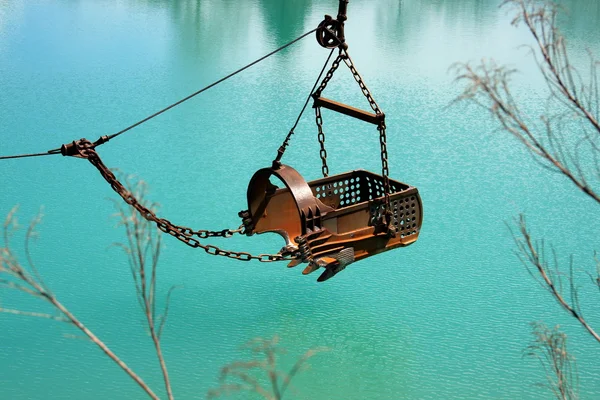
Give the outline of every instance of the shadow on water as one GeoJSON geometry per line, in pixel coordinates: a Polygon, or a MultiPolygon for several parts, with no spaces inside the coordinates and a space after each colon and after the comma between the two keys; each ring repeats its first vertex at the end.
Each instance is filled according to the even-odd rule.
{"type": "MultiPolygon", "coordinates": [[[[137,0],[142,7],[165,9],[169,13],[176,29],[188,33],[194,32],[194,40],[190,41],[190,36],[182,34],[177,36],[186,40],[190,50],[201,50],[207,37],[222,36],[229,43],[241,40],[251,27],[259,22],[264,25],[263,29],[267,38],[279,45],[302,32],[306,18],[316,5],[331,15],[336,16],[338,4],[336,0],[318,3],[311,0],[255,0],[241,3],[233,0],[137,0]]],[[[355,23],[374,26],[382,36],[391,35],[402,38],[414,36],[414,32],[427,29],[429,24],[442,22],[449,27],[461,25],[468,21],[478,22],[483,21],[498,12],[502,0],[424,0],[388,0],[378,1],[375,6],[372,2],[364,0],[351,0],[349,7],[349,17],[355,23]],[[352,14],[358,10],[370,10],[368,13],[352,14]]],[[[600,2],[593,0],[563,0],[558,2],[570,13],[563,23],[569,33],[587,40],[600,38],[600,31],[597,26],[597,20],[600,16],[600,2]]],[[[507,6],[501,13],[511,14],[507,6]]]]}
{"type": "MultiPolygon", "coordinates": [[[[271,0],[259,0],[258,3],[264,17],[265,27],[269,35],[277,45],[283,44],[291,38],[296,36],[304,30],[303,22],[313,3],[313,0],[293,0],[289,1],[271,0]]],[[[332,1],[332,14],[335,10],[335,5],[332,1]]]]}
{"type": "MultiPolygon", "coordinates": [[[[389,0],[381,3],[375,10],[373,22],[377,29],[382,31],[384,40],[386,35],[390,35],[390,42],[406,44],[408,40],[413,39],[441,25],[448,29],[455,29],[465,24],[466,21],[481,22],[493,16],[497,9],[496,1],[476,0],[457,1],[447,0],[437,0],[421,1],[411,0],[393,1],[389,0]]],[[[372,6],[365,1],[365,7],[369,8],[372,6]]],[[[467,22],[466,25],[476,25],[475,23],[471,24],[467,22]]]]}
{"type": "Polygon", "coordinates": [[[242,3],[231,0],[188,0],[176,1],[154,0],[141,0],[144,6],[155,8],[163,8],[167,10],[174,24],[175,31],[179,31],[176,36],[186,41],[184,48],[188,51],[200,52],[211,46],[207,41],[217,41],[226,47],[235,48],[237,43],[246,43],[250,30],[260,30],[268,41],[277,45],[283,44],[303,32],[305,15],[310,11],[313,1],[307,0],[282,1],[278,0],[260,0],[242,3]]]}

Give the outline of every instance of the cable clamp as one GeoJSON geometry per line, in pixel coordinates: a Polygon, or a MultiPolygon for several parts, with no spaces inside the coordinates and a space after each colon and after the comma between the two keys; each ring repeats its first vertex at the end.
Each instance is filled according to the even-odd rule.
{"type": "Polygon", "coordinates": [[[71,143],[62,145],[60,151],[63,156],[70,156],[78,158],[88,158],[88,150],[95,148],[95,144],[93,144],[88,140],[84,138],[76,141],[72,141],[71,143]]]}
{"type": "Polygon", "coordinates": [[[88,151],[94,149],[98,146],[103,144],[109,141],[111,137],[105,135],[96,140],[93,144],[88,140],[84,138],[72,142],[68,144],[63,144],[60,149],[60,153],[64,156],[70,156],[78,158],[88,158],[88,151]]]}

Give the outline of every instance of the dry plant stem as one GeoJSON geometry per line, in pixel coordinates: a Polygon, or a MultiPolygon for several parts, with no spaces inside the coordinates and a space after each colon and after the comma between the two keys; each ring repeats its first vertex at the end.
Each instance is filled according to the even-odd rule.
{"type": "Polygon", "coordinates": [[[567,114],[560,114],[542,118],[544,134],[536,136],[535,129],[527,124],[511,93],[508,83],[511,74],[516,71],[485,62],[473,69],[469,64],[456,64],[457,80],[468,82],[468,86],[456,100],[469,100],[486,109],[500,122],[502,128],[521,141],[534,156],[534,160],[543,161],[542,165],[557,171],[564,175],[584,193],[600,204],[600,195],[588,184],[587,176],[594,176],[600,180],[600,164],[597,158],[600,148],[594,138],[600,137],[600,123],[596,114],[600,114],[598,82],[598,62],[591,57],[591,77],[589,85],[584,84],[576,68],[570,63],[565,42],[557,26],[558,6],[534,0],[507,0],[502,3],[516,6],[519,14],[511,21],[514,26],[523,21],[536,43],[532,51],[538,67],[550,90],[551,98],[581,117],[581,127],[573,133],[581,136],[571,150],[566,147],[562,135],[562,118],[567,114]],[[596,165],[596,171],[586,175],[584,166],[579,159],[581,148],[585,144],[593,155],[596,165]],[[595,136],[589,134],[587,128],[591,128],[596,134],[595,136]],[[558,124],[558,132],[553,128],[553,124],[558,124]],[[545,135],[547,142],[539,139],[545,135]]]}
{"type": "Polygon", "coordinates": [[[10,230],[16,228],[14,217],[16,210],[16,206],[9,214],[4,225],[4,248],[0,248],[0,273],[4,273],[13,279],[20,280],[23,284],[6,279],[0,279],[0,284],[6,288],[18,290],[34,297],[41,298],[49,303],[61,313],[58,317],[48,314],[0,308],[0,312],[4,312],[19,315],[46,318],[69,323],[74,325],[81,331],[136,382],[152,399],[159,399],[147,384],[103,342],[68,310],[46,287],[32,261],[29,244],[30,239],[35,235],[34,227],[40,222],[40,216],[36,217],[32,222],[27,232],[25,242],[25,251],[27,259],[34,274],[32,275],[20,264],[10,250],[9,240],[11,236],[10,230]]]}
{"type": "MultiPolygon", "coordinates": [[[[515,6],[517,13],[511,24],[516,26],[523,22],[536,43],[530,49],[540,73],[550,92],[548,105],[550,114],[541,117],[541,123],[533,123],[521,110],[511,92],[509,82],[514,70],[483,60],[479,66],[473,67],[468,64],[454,64],[458,81],[467,81],[463,92],[455,101],[468,100],[490,112],[499,123],[500,127],[522,143],[535,161],[545,168],[561,174],[569,180],[581,191],[600,205],[600,193],[587,181],[594,178],[594,183],[600,182],[600,129],[599,118],[600,114],[598,76],[598,63],[591,55],[590,80],[588,84],[584,84],[582,76],[570,61],[565,40],[558,28],[557,21],[559,6],[544,0],[506,0],[501,4],[515,6]],[[594,162],[582,161],[582,155],[589,156],[594,162]]],[[[588,324],[581,311],[577,288],[574,277],[573,256],[570,265],[566,299],[562,292],[563,281],[555,252],[553,267],[549,264],[545,256],[544,241],[534,243],[521,214],[519,224],[520,236],[512,235],[519,249],[517,254],[531,275],[544,289],[548,290],[560,305],[583,326],[596,341],[600,343],[600,335],[588,324]]],[[[544,366],[550,387],[558,400],[577,399],[577,393],[573,390],[574,360],[566,351],[566,336],[557,330],[551,331],[540,323],[534,326],[536,341],[530,348],[530,355],[536,356],[544,366]]],[[[600,264],[597,260],[597,275],[588,274],[593,281],[600,289],[600,264]]]]}
{"type": "MultiPolygon", "coordinates": [[[[172,288],[168,291],[164,314],[158,318],[160,322],[157,330],[156,303],[156,282],[158,261],[160,254],[161,241],[157,230],[146,220],[141,218],[132,207],[123,208],[120,203],[115,202],[120,220],[120,224],[125,227],[127,238],[127,245],[119,245],[127,254],[136,290],[138,301],[146,318],[150,335],[152,339],[160,366],[167,395],[170,400],[174,399],[167,367],[161,348],[160,339],[168,313],[172,288]],[[151,267],[149,275],[146,267],[151,267]]],[[[142,181],[132,185],[130,179],[126,179],[127,187],[133,187],[139,202],[145,203],[146,186],[142,181]]],[[[152,203],[149,208],[156,208],[152,203]]]]}
{"type": "Polygon", "coordinates": [[[157,335],[153,325],[152,324],[151,333],[152,337],[155,347],[159,361],[165,384],[165,387],[167,391],[168,398],[172,400],[174,398],[169,377],[167,368],[162,352],[160,344],[160,340],[157,335]]]}
{"type": "Polygon", "coordinates": [[[148,395],[152,399],[158,400],[159,398],[141,378],[132,370],[114,353],[99,338],[82,323],[65,307],[53,296],[40,291],[42,296],[65,316],[63,318],[41,313],[26,312],[18,310],[0,309],[0,312],[5,312],[20,315],[46,318],[64,322],[70,322],[78,328],[111,359],[129,375],[148,395]]]}
{"type": "MultiPolygon", "coordinates": [[[[454,65],[458,73],[457,80],[469,83],[457,100],[468,100],[488,110],[500,124],[501,128],[519,140],[542,166],[558,172],[565,176],[581,191],[600,205],[600,194],[589,185],[587,178],[593,175],[600,180],[600,148],[588,132],[587,127],[600,135],[600,126],[598,119],[598,96],[597,62],[592,59],[591,84],[585,85],[575,67],[570,63],[565,42],[559,31],[556,23],[558,11],[557,6],[535,0],[507,0],[503,3],[517,6],[518,14],[513,20],[513,26],[523,21],[536,43],[532,50],[539,69],[550,90],[551,99],[557,101],[570,112],[577,116],[581,127],[572,133],[576,143],[572,148],[568,146],[564,134],[566,128],[563,124],[564,112],[542,117],[542,133],[536,132],[536,127],[528,124],[511,93],[508,80],[514,71],[484,60],[480,66],[474,68],[467,64],[454,65]],[[597,171],[588,174],[584,171],[590,167],[579,160],[580,148],[584,144],[589,146],[587,150],[593,155],[597,171]]],[[[561,279],[555,280],[543,256],[539,254],[521,216],[520,229],[523,241],[514,238],[526,260],[522,260],[528,268],[531,264],[541,277],[541,283],[572,316],[600,343],[600,337],[587,322],[581,313],[571,265],[570,287],[571,305],[561,294],[561,279]]],[[[596,279],[590,275],[600,289],[600,268],[596,279]]]]}
{"type": "Polygon", "coordinates": [[[59,310],[78,328],[87,336],[89,337],[91,341],[101,348],[103,352],[123,369],[152,399],[158,400],[158,397],[141,378],[122,361],[98,338],[61,304],[53,297],[47,299],[59,310]]]}
{"type": "Polygon", "coordinates": [[[281,399],[281,394],[279,389],[278,380],[276,369],[276,358],[275,351],[273,347],[267,347],[264,351],[267,358],[269,368],[268,369],[268,373],[272,388],[273,394],[276,399],[281,399]]]}
{"type": "MultiPolygon", "coordinates": [[[[161,348],[160,343],[160,339],[155,328],[154,317],[154,294],[156,274],[156,263],[158,260],[158,256],[160,245],[160,239],[156,246],[155,255],[153,259],[150,297],[147,293],[145,270],[145,259],[143,254],[141,239],[139,235],[136,235],[136,251],[140,265],[140,275],[142,286],[141,294],[149,329],[155,348],[163,376],[168,398],[171,400],[174,398],[173,395],[167,368],[161,348]]],[[[140,223],[139,219],[135,219],[134,225],[140,223]]]]}
{"type": "Polygon", "coordinates": [[[161,318],[160,319],[160,323],[159,328],[157,334],[158,339],[160,339],[168,316],[171,296],[173,291],[178,288],[180,288],[183,286],[172,286],[167,293],[165,309],[163,314],[161,318]]]}
{"type": "Polygon", "coordinates": [[[55,316],[50,314],[35,312],[30,312],[13,309],[0,308],[0,312],[17,315],[25,316],[29,316],[49,319],[62,322],[72,322],[66,318],[59,316],[55,316]]]}
{"type": "MultiPolygon", "coordinates": [[[[534,266],[541,276],[546,287],[562,307],[578,320],[581,325],[591,334],[594,339],[600,343],[600,336],[587,322],[578,310],[567,302],[562,295],[560,291],[556,286],[555,282],[549,277],[547,270],[548,266],[543,260],[534,243],[528,230],[523,216],[520,217],[520,232],[524,241],[518,243],[530,264],[534,266]]],[[[571,288],[571,293],[573,293],[573,288],[571,288]]]]}
{"type": "Polygon", "coordinates": [[[595,251],[594,255],[594,259],[596,264],[596,273],[597,274],[593,275],[591,273],[587,273],[590,278],[593,284],[600,290],[600,260],[598,257],[597,253],[595,251]]]}
{"type": "MultiPolygon", "coordinates": [[[[569,168],[550,152],[548,148],[539,141],[526,124],[513,109],[503,98],[499,92],[497,86],[489,84],[490,80],[497,79],[498,77],[490,75],[488,71],[484,69],[484,77],[479,76],[477,72],[468,65],[463,65],[465,73],[459,76],[458,79],[467,79],[472,82],[472,85],[486,94],[492,102],[492,106],[488,108],[492,114],[496,116],[503,128],[524,144],[532,153],[547,160],[561,173],[574,183],[580,190],[600,204],[600,194],[596,193],[583,179],[577,177],[569,168]]],[[[500,83],[506,95],[511,96],[505,81],[500,83]]],[[[466,98],[473,93],[459,97],[461,99],[466,98]]],[[[493,72],[501,72],[497,70],[493,72]]]]}
{"type": "Polygon", "coordinates": [[[256,338],[247,343],[244,347],[250,349],[253,353],[263,355],[264,359],[245,362],[235,362],[222,368],[219,380],[221,384],[219,387],[208,392],[208,398],[213,398],[233,392],[249,391],[258,394],[266,400],[282,400],[293,379],[310,358],[319,352],[327,350],[323,348],[311,349],[298,359],[288,373],[278,370],[277,365],[277,355],[285,351],[277,347],[278,337],[271,339],[256,338]],[[258,380],[251,375],[254,370],[262,371],[266,375],[271,386],[270,391],[261,386],[258,380]],[[232,378],[242,382],[226,382],[232,378]]]}
{"type": "Polygon", "coordinates": [[[308,359],[312,357],[321,351],[325,351],[328,349],[322,348],[318,348],[316,349],[312,349],[307,351],[303,356],[298,359],[294,365],[290,370],[287,375],[284,375],[283,379],[284,381],[281,388],[281,397],[282,397],[291,383],[294,376],[300,371],[302,367],[308,360],[308,359]]]}
{"type": "Polygon", "coordinates": [[[562,400],[574,400],[578,398],[577,390],[578,384],[575,358],[568,353],[567,348],[567,335],[559,331],[558,326],[551,330],[541,323],[532,323],[533,331],[535,338],[534,342],[528,347],[525,355],[537,358],[540,362],[546,372],[548,382],[548,386],[553,392],[556,398],[562,400]]]}
{"type": "Polygon", "coordinates": [[[558,35],[556,27],[554,26],[557,9],[553,8],[549,11],[544,7],[534,10],[527,10],[527,0],[509,0],[504,3],[515,3],[519,6],[521,11],[520,15],[534,38],[543,57],[545,65],[548,67],[560,91],[577,110],[582,113],[594,128],[600,133],[600,123],[582,103],[574,91],[575,89],[571,74],[572,69],[567,58],[563,38],[558,35]],[[553,51],[555,56],[562,55],[565,59],[566,63],[564,72],[559,71],[556,62],[556,57],[552,56],[551,51],[553,51]],[[552,32],[546,32],[547,16],[544,14],[550,12],[550,24],[549,28],[552,32]],[[532,16],[541,19],[540,33],[532,16]],[[557,40],[548,43],[546,34],[552,35],[550,37],[557,40]],[[569,79],[568,84],[562,76],[563,72],[567,74],[566,79],[569,79]]]}

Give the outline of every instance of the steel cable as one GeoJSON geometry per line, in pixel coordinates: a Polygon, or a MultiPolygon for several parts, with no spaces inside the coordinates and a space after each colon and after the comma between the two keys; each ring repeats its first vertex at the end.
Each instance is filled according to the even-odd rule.
{"type": "MultiPolygon", "coordinates": [[[[199,90],[177,101],[141,120],[111,135],[103,136],[101,141],[98,141],[98,145],[106,142],[111,139],[116,137],[142,124],[175,107],[226,80],[249,68],[295,43],[307,36],[315,32],[316,28],[283,45],[267,54],[244,66],[222,78],[199,90]]],[[[47,151],[48,152],[5,156],[0,156],[0,160],[21,158],[32,157],[61,154],[61,148],[47,151]]]]}
{"type": "Polygon", "coordinates": [[[282,144],[278,150],[278,154],[275,160],[276,162],[280,161],[288,145],[292,135],[295,133],[295,130],[318,84],[328,64],[335,49],[332,49],[323,66],[312,88],[309,93],[301,110],[299,114],[296,119],[294,124],[288,133],[282,144]]]}

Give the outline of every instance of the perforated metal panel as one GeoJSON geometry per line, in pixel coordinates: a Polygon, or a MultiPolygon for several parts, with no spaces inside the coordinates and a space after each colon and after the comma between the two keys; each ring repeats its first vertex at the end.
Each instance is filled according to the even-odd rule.
{"type": "MultiPolygon", "coordinates": [[[[381,176],[368,171],[359,170],[316,180],[308,183],[314,195],[325,204],[333,208],[337,211],[359,212],[360,208],[368,208],[369,215],[368,224],[372,226],[379,220],[384,210],[384,197],[383,180],[381,176]]],[[[390,180],[390,187],[392,192],[390,196],[390,203],[393,215],[392,220],[393,228],[402,238],[418,234],[422,219],[421,204],[416,188],[397,181],[390,180]]]]}
{"type": "Polygon", "coordinates": [[[362,183],[360,176],[349,176],[342,179],[331,182],[328,182],[322,185],[312,186],[314,195],[326,204],[331,206],[336,209],[342,206],[346,206],[364,201],[364,197],[361,190],[361,184],[364,186],[365,182],[363,177],[362,183]]]}
{"type": "MultiPolygon", "coordinates": [[[[343,174],[310,182],[309,183],[314,195],[324,203],[336,209],[383,197],[383,180],[380,176],[367,171],[359,170],[343,174]]],[[[402,183],[390,180],[390,186],[392,193],[401,192],[411,187],[402,183]]]]}
{"type": "MultiPolygon", "coordinates": [[[[419,202],[415,195],[406,196],[406,197],[397,195],[391,197],[392,219],[392,224],[396,232],[400,234],[402,238],[418,233],[420,228],[421,212],[419,202]]],[[[384,211],[384,203],[370,205],[370,224],[373,225],[381,216],[384,211]]]]}

